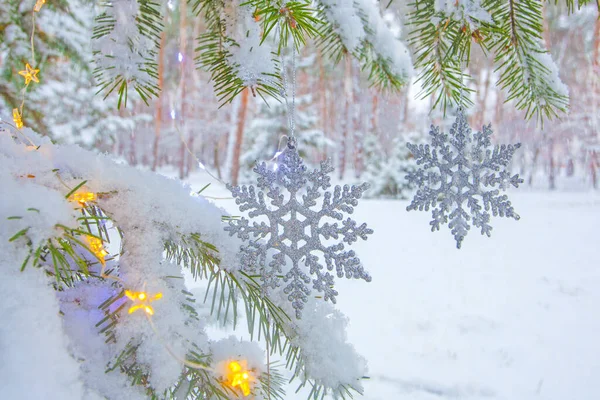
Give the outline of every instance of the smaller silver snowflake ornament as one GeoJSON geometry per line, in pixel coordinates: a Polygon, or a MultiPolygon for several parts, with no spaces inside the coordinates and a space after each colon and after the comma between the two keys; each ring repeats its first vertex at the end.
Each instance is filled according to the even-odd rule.
{"type": "Polygon", "coordinates": [[[490,138],[492,134],[491,125],[484,126],[482,131],[473,134],[463,112],[460,108],[449,135],[440,132],[439,128],[432,125],[429,134],[431,138],[431,145],[416,145],[408,143],[407,146],[413,154],[418,165],[422,166],[406,176],[407,180],[417,186],[418,190],[407,210],[427,211],[432,207],[432,231],[439,230],[442,224],[448,224],[459,248],[472,225],[481,229],[481,234],[491,235],[490,212],[495,216],[510,217],[516,220],[520,218],[506,195],[500,195],[500,190],[504,191],[511,186],[517,187],[523,180],[517,175],[511,176],[506,170],[520,144],[492,146],[490,138]]]}
{"type": "Polygon", "coordinates": [[[297,151],[295,138],[291,137],[278,159],[278,167],[274,170],[265,163],[258,164],[253,170],[258,174],[257,182],[258,190],[253,186],[227,186],[242,212],[247,211],[250,218],[262,217],[269,222],[251,223],[245,218],[230,222],[225,230],[249,243],[241,247],[241,265],[243,270],[250,273],[260,272],[263,293],[267,293],[269,289],[279,287],[282,281],[286,283],[284,291],[296,312],[296,317],[300,318],[311,291],[306,285],[311,283],[311,275],[315,277],[312,281],[312,288],[323,293],[325,299],[335,303],[338,292],[333,289],[334,277],[329,272],[335,268],[338,277],[371,280],[354,251],[345,251],[344,243],[351,244],[359,239],[365,239],[374,232],[363,223],[360,227],[352,218],[343,219],[343,212],[351,214],[368,185],[335,187],[333,193],[326,191],[331,185],[328,174],[334,170],[328,160],[321,162],[320,168],[309,173],[297,151]],[[321,194],[321,190],[325,191],[320,208],[314,209],[321,194]],[[336,240],[335,244],[324,244],[323,240],[336,240]],[[315,253],[323,253],[324,264],[315,253]],[[341,226],[326,221],[342,221],[341,226]],[[302,269],[303,263],[308,269],[308,274],[302,269]],[[283,269],[290,260],[291,268],[283,269]],[[290,195],[283,195],[282,189],[286,190],[290,195]]]}

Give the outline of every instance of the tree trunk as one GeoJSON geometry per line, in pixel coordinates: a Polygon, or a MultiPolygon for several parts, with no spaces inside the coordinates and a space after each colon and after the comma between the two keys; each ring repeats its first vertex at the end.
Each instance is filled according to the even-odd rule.
{"type": "Polygon", "coordinates": [[[483,85],[484,86],[480,102],[480,109],[475,126],[478,127],[482,126],[486,124],[485,118],[486,108],[488,98],[491,79],[492,70],[493,68],[490,64],[489,59],[486,63],[487,67],[485,71],[481,71],[486,74],[483,85]]]}
{"type": "Polygon", "coordinates": [[[249,97],[249,89],[245,87],[240,96],[240,103],[238,113],[237,128],[236,130],[235,141],[232,158],[231,177],[231,182],[234,186],[238,185],[241,150],[247,110],[249,97]]]}
{"type": "Polygon", "coordinates": [[[158,82],[159,94],[156,101],[155,118],[155,134],[153,148],[153,158],[152,171],[155,171],[159,162],[159,157],[158,153],[161,130],[162,116],[163,109],[162,108],[162,100],[163,102],[162,92],[164,80],[164,50],[166,42],[166,34],[163,30],[161,34],[160,46],[158,60],[158,82]]]}
{"type": "Polygon", "coordinates": [[[351,118],[353,131],[354,165],[354,170],[355,178],[359,178],[364,168],[364,155],[363,150],[364,134],[359,117],[361,106],[358,97],[358,92],[356,89],[359,84],[359,77],[354,68],[352,68],[352,97],[353,105],[351,109],[352,114],[351,118]]]}
{"type": "Polygon", "coordinates": [[[340,180],[344,178],[347,159],[347,144],[349,133],[351,120],[352,98],[352,86],[353,82],[352,75],[352,59],[348,53],[345,58],[344,88],[344,96],[345,100],[344,107],[344,119],[342,129],[342,137],[340,143],[340,155],[339,176],[340,180]]]}
{"type": "MultiPolygon", "coordinates": [[[[597,19],[596,17],[595,27],[593,55],[591,72],[592,92],[592,113],[593,128],[597,139],[600,134],[599,119],[600,118],[599,114],[600,88],[600,11],[597,19]]],[[[594,176],[594,188],[596,188],[596,182],[594,176]]],[[[594,151],[594,158],[596,154],[594,151]]]]}
{"type": "MultiPolygon", "coordinates": [[[[204,111],[203,102],[198,100],[198,96],[202,91],[202,84],[199,71],[195,68],[189,68],[188,66],[192,85],[190,92],[191,99],[190,104],[190,110],[189,114],[193,117],[193,125],[194,127],[197,120],[204,121],[206,117],[204,111]]],[[[195,154],[200,154],[200,159],[205,165],[209,165],[206,159],[205,161],[202,147],[203,139],[202,135],[203,130],[197,129],[193,129],[189,132],[188,147],[195,154]],[[197,139],[199,143],[199,149],[195,149],[196,141],[197,139]]],[[[199,37],[201,30],[202,20],[198,18],[192,18],[193,30],[193,38],[199,37]]],[[[195,169],[198,167],[197,162],[197,157],[188,157],[187,170],[188,176],[195,169]]],[[[183,63],[187,64],[187,58],[184,58],[183,63]]]]}
{"type": "Polygon", "coordinates": [[[370,129],[373,135],[378,137],[379,127],[379,117],[378,110],[379,100],[379,96],[377,91],[374,91],[372,97],[372,102],[371,121],[371,125],[370,129]]]}
{"type": "MultiPolygon", "coordinates": [[[[186,110],[186,97],[187,77],[185,65],[186,63],[180,61],[181,76],[180,80],[181,92],[180,130],[181,137],[180,152],[179,175],[180,179],[184,179],[188,175],[187,166],[186,153],[185,149],[187,137],[186,110]]],[[[184,55],[187,54],[187,18],[186,1],[182,1],[180,4],[180,50],[184,55]]]]}
{"type": "Polygon", "coordinates": [[[531,170],[530,175],[528,180],[528,184],[531,188],[533,181],[533,176],[535,172],[535,169],[539,155],[540,151],[540,147],[538,143],[535,146],[534,155],[531,166],[531,170]]]}
{"type": "Polygon", "coordinates": [[[556,164],[554,156],[554,140],[550,138],[549,145],[549,189],[551,190],[555,190],[556,188],[556,164]]]}
{"type": "Polygon", "coordinates": [[[590,171],[592,180],[592,184],[594,189],[597,189],[597,172],[596,155],[597,155],[595,151],[592,151],[590,155],[590,171]]]}
{"type": "MultiPolygon", "coordinates": [[[[330,137],[331,133],[328,128],[328,113],[327,88],[325,76],[325,72],[322,58],[322,54],[320,50],[317,50],[318,64],[319,68],[319,72],[318,87],[316,91],[319,94],[320,110],[321,128],[323,132],[324,137],[330,137]]],[[[320,158],[322,159],[326,158],[327,152],[328,150],[326,145],[321,151],[320,158]]]]}

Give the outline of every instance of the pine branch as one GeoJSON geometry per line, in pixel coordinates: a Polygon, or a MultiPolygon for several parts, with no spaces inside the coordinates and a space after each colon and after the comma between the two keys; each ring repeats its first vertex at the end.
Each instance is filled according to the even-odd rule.
{"type": "Polygon", "coordinates": [[[318,5],[318,18],[323,21],[319,34],[317,45],[321,50],[325,54],[337,64],[345,56],[352,56],[359,60],[362,70],[367,71],[369,80],[371,84],[381,90],[399,91],[407,82],[412,71],[412,65],[408,56],[408,52],[399,40],[392,37],[392,34],[383,23],[378,7],[365,3],[355,2],[352,9],[341,8],[335,1],[329,1],[319,0],[318,5]],[[391,52],[391,41],[398,41],[391,52]],[[357,26],[361,26],[361,31],[357,31],[357,26]]]}
{"type": "MultiPolygon", "coordinates": [[[[565,3],[568,9],[568,12],[571,13],[575,12],[576,8],[578,10],[585,6],[586,5],[592,3],[593,0],[565,0],[565,3]]],[[[596,0],[596,2],[599,12],[600,10],[600,0],[596,0]]],[[[559,0],[555,0],[555,4],[559,4],[559,0]]]]}
{"type": "MultiPolygon", "coordinates": [[[[232,61],[232,49],[240,46],[227,30],[227,25],[224,18],[224,3],[220,0],[192,0],[193,11],[198,15],[202,15],[206,22],[206,30],[198,38],[198,46],[195,50],[197,55],[196,59],[197,65],[210,73],[215,92],[221,105],[229,103],[249,85],[254,95],[278,97],[281,88],[278,82],[278,74],[268,73],[262,73],[258,76],[254,76],[251,83],[244,81],[240,75],[241,65],[232,61]]],[[[275,65],[277,61],[271,60],[275,65]]]]}
{"type": "Polygon", "coordinates": [[[474,28],[484,24],[478,19],[464,13],[453,14],[445,10],[436,10],[434,0],[422,0],[411,4],[414,10],[409,16],[410,24],[414,27],[410,33],[410,42],[416,49],[416,57],[415,66],[421,69],[417,81],[421,83],[422,89],[419,95],[422,99],[434,95],[433,107],[439,107],[445,113],[448,107],[461,105],[466,106],[472,105],[469,95],[472,91],[467,84],[471,77],[465,70],[469,64],[472,40],[479,44],[484,51],[488,50],[481,38],[480,29],[474,28]]]}
{"type": "MultiPolygon", "coordinates": [[[[183,266],[191,269],[195,277],[203,277],[209,279],[204,302],[210,302],[211,312],[217,319],[225,323],[231,315],[234,327],[237,325],[240,300],[244,308],[250,340],[261,339],[266,341],[272,353],[286,354],[286,368],[293,370],[293,379],[302,379],[300,386],[310,385],[312,389],[310,398],[315,398],[333,389],[304,378],[303,369],[304,364],[303,360],[304,356],[300,348],[292,344],[292,331],[286,328],[292,321],[282,308],[276,305],[269,297],[264,295],[256,278],[240,271],[232,273],[218,267],[218,259],[212,246],[207,247],[196,237],[192,240],[186,238],[177,245],[169,244],[167,248],[167,258],[173,261],[181,261],[183,266]],[[200,262],[202,250],[197,246],[203,247],[211,253],[204,256],[209,261],[205,263],[200,262]]],[[[351,398],[352,387],[341,386],[332,390],[342,399],[351,398]]],[[[275,393],[272,393],[273,398],[278,398],[275,393]]]]}
{"type": "Polygon", "coordinates": [[[159,89],[157,85],[158,79],[157,63],[155,61],[159,41],[160,33],[163,29],[162,20],[159,10],[160,5],[150,0],[138,0],[134,3],[120,0],[110,2],[106,1],[101,4],[106,10],[96,17],[92,38],[95,45],[94,55],[97,66],[94,73],[99,88],[98,93],[104,93],[105,100],[115,90],[118,95],[117,107],[126,106],[129,88],[130,84],[147,105],[150,98],[157,96],[159,89]]]}
{"type": "Polygon", "coordinates": [[[319,31],[318,27],[323,24],[322,20],[316,17],[316,12],[312,7],[311,3],[295,1],[285,2],[277,1],[273,3],[267,0],[252,0],[245,3],[256,9],[255,16],[260,19],[263,25],[263,35],[261,45],[268,38],[270,33],[279,33],[279,37],[274,39],[278,42],[278,54],[281,54],[283,48],[288,46],[289,38],[291,37],[294,45],[298,51],[306,42],[307,38],[313,38],[319,35],[319,31]],[[281,30],[274,29],[279,26],[281,30]]]}
{"type": "Polygon", "coordinates": [[[496,71],[500,71],[500,77],[497,84],[508,91],[507,101],[514,100],[516,108],[526,110],[526,118],[536,117],[540,122],[544,119],[558,116],[558,112],[566,112],[569,104],[568,91],[558,76],[558,70],[556,66],[542,43],[543,21],[541,2],[537,0],[508,0],[500,2],[490,2],[492,15],[495,25],[488,28],[485,39],[489,47],[494,49],[495,55],[496,71]]]}

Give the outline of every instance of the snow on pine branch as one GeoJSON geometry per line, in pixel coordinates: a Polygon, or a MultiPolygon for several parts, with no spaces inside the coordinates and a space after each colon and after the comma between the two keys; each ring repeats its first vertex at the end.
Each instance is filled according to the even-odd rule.
{"type": "Polygon", "coordinates": [[[434,9],[436,15],[433,20],[434,25],[437,25],[440,20],[448,18],[455,20],[463,21],[469,25],[471,32],[477,29],[481,26],[481,22],[492,23],[490,12],[484,8],[480,0],[434,0],[434,9]]]}
{"type": "MultiPolygon", "coordinates": [[[[238,243],[227,238],[222,228],[221,218],[222,212],[202,197],[190,197],[190,189],[173,180],[116,163],[107,156],[95,154],[75,146],[55,146],[46,139],[37,138],[31,130],[23,129],[25,133],[41,145],[38,150],[16,143],[6,131],[0,135],[0,163],[3,175],[17,181],[17,187],[9,193],[15,199],[9,209],[3,207],[3,214],[10,216],[39,215],[34,225],[24,218],[10,220],[9,232],[3,233],[1,242],[4,247],[13,233],[23,230],[41,232],[39,241],[50,240],[58,234],[51,234],[58,222],[76,230],[80,224],[74,219],[67,222],[64,209],[70,205],[64,196],[86,177],[86,189],[94,193],[104,193],[106,198],[98,199],[99,206],[118,226],[123,235],[121,256],[107,262],[107,270],[118,270],[119,288],[112,286],[112,280],[87,280],[64,289],[61,293],[60,309],[66,316],[65,330],[73,348],[73,357],[86,360],[85,368],[81,368],[80,373],[85,386],[111,399],[123,398],[118,389],[123,387],[123,378],[118,370],[101,375],[94,365],[106,366],[109,361],[115,362],[120,354],[132,348],[136,349],[135,361],[147,371],[149,384],[160,393],[175,384],[183,371],[182,363],[166,351],[164,343],[168,343],[172,352],[182,357],[191,350],[208,351],[209,341],[202,326],[193,320],[182,305],[185,304],[183,277],[181,267],[163,259],[164,241],[180,242],[183,236],[200,232],[203,241],[219,244],[221,267],[235,270],[238,243]],[[135,313],[121,318],[114,328],[114,343],[103,345],[106,338],[96,327],[100,304],[117,295],[122,289],[143,290],[152,293],[163,293],[162,299],[154,304],[153,328],[142,313],[135,313]],[[31,186],[53,194],[42,196],[24,188],[31,186]],[[78,336],[82,330],[97,332],[94,337],[85,339],[78,336]],[[40,199],[48,199],[51,209],[39,205],[40,199]],[[85,314],[79,318],[73,317],[74,313],[85,314]],[[105,385],[105,379],[113,384],[105,385]]],[[[2,269],[17,270],[25,258],[22,252],[28,247],[26,239],[13,242],[20,251],[21,257],[7,260],[2,269]]],[[[93,273],[98,274],[99,266],[91,267],[93,273]]]]}
{"type": "MultiPolygon", "coordinates": [[[[413,67],[408,48],[399,40],[400,26],[391,13],[380,14],[379,2],[372,0],[319,0],[328,21],[332,26],[333,32],[337,34],[346,49],[354,54],[364,54],[368,43],[374,50],[376,57],[389,64],[391,72],[405,82],[413,75],[413,67]]],[[[367,60],[371,63],[375,60],[367,60]]]]}
{"type": "Polygon", "coordinates": [[[237,75],[243,82],[244,86],[254,87],[265,81],[270,81],[277,72],[276,64],[273,58],[273,49],[270,42],[266,41],[261,44],[262,36],[261,24],[256,21],[253,14],[255,10],[248,5],[236,1],[233,6],[234,12],[225,16],[227,31],[232,33],[232,37],[234,44],[228,46],[230,56],[227,60],[233,68],[237,75]]]}
{"type": "MultiPolygon", "coordinates": [[[[27,146],[0,125],[0,221],[0,268],[4,275],[0,287],[7,300],[0,307],[0,318],[9,329],[0,328],[0,342],[13,344],[2,365],[10,365],[10,372],[0,365],[2,375],[13,377],[9,386],[0,388],[0,398],[33,397],[51,388],[64,399],[99,398],[147,398],[144,388],[138,385],[131,386],[130,378],[119,368],[118,360],[130,352],[135,353],[134,361],[122,361],[131,374],[140,368],[148,384],[157,394],[169,390],[189,373],[180,360],[192,352],[210,356],[216,371],[209,377],[216,383],[222,378],[223,357],[231,357],[234,351],[248,358],[247,362],[258,372],[267,369],[255,344],[244,342],[219,344],[210,338],[205,328],[210,314],[202,305],[196,306],[198,313],[189,313],[189,295],[185,291],[182,268],[164,256],[165,242],[185,247],[184,238],[194,234],[217,247],[218,269],[236,275],[238,279],[240,241],[226,234],[221,218],[224,212],[201,196],[192,196],[190,188],[173,179],[117,163],[107,156],[93,153],[74,145],[56,145],[27,128],[21,129],[37,146],[27,146]],[[54,278],[53,257],[48,256],[36,265],[50,273],[46,274],[27,262],[22,273],[20,267],[34,248],[45,243],[62,243],[61,235],[68,230],[81,229],[82,210],[64,197],[85,179],[85,190],[98,194],[97,205],[110,220],[100,224],[111,239],[106,266],[119,280],[91,278],[99,274],[99,262],[87,264],[92,277],[76,279],[66,286],[54,278]],[[162,298],[152,303],[154,310],[152,326],[142,312],[128,313],[120,311],[128,300],[118,295],[123,289],[144,290],[150,295],[162,293],[162,298]],[[37,371],[39,385],[31,385],[17,376],[22,370],[37,371]],[[118,323],[110,324],[111,319],[98,326],[99,321],[114,314],[118,323]],[[61,291],[54,290],[53,284],[63,286],[61,291]]],[[[365,362],[345,339],[346,318],[330,305],[312,299],[314,306],[305,311],[305,318],[282,327],[293,346],[299,346],[296,375],[334,391],[349,385],[361,391],[359,379],[365,375],[365,362]]],[[[289,303],[275,293],[272,301],[283,308],[289,303]]],[[[89,255],[84,247],[75,250],[89,255]]]]}
{"type": "Polygon", "coordinates": [[[527,118],[535,115],[541,120],[545,117],[556,116],[558,111],[566,112],[569,104],[569,95],[567,86],[560,79],[557,66],[545,47],[542,35],[544,30],[543,23],[543,10],[541,2],[534,0],[517,0],[506,3],[500,2],[491,2],[491,9],[497,26],[488,40],[496,53],[495,61],[500,74],[498,85],[509,92],[508,100],[514,100],[516,109],[525,109],[527,118]]]}
{"type": "Polygon", "coordinates": [[[158,45],[158,36],[162,28],[160,14],[153,3],[147,0],[114,0],[102,3],[103,12],[96,17],[96,24],[94,28],[92,46],[97,67],[95,72],[100,88],[107,96],[116,89],[119,93],[121,103],[122,94],[127,95],[127,85],[133,83],[136,90],[144,100],[154,94],[157,89],[156,83],[157,79],[156,66],[154,59],[158,45]]]}
{"type": "MultiPolygon", "coordinates": [[[[365,29],[367,41],[372,45],[377,55],[383,59],[389,61],[392,72],[406,82],[414,73],[412,61],[407,47],[399,40],[398,36],[400,32],[399,25],[394,19],[397,33],[392,30],[379,11],[379,2],[376,0],[359,0],[358,2],[360,9],[365,15],[366,24],[365,29]]],[[[390,19],[391,14],[386,12],[386,16],[390,19]]]]}
{"type": "MultiPolygon", "coordinates": [[[[332,394],[333,398],[337,398],[350,388],[362,394],[363,388],[361,381],[368,373],[366,360],[356,352],[354,346],[347,341],[346,328],[349,320],[330,303],[318,300],[313,297],[309,297],[305,305],[302,319],[295,319],[285,328],[292,344],[301,348],[300,361],[296,366],[296,373],[304,383],[308,380],[312,380],[318,385],[327,388],[326,393],[332,394]]],[[[294,309],[284,293],[280,288],[274,298],[274,302],[292,316],[294,309]]]]}

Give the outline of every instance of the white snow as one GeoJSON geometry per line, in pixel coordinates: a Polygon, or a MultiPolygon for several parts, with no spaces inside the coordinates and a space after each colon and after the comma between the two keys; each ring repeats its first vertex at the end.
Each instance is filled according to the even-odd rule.
{"type": "Polygon", "coordinates": [[[127,81],[135,80],[142,84],[153,80],[145,71],[139,69],[146,63],[147,59],[153,59],[152,52],[155,46],[152,40],[140,33],[137,20],[140,6],[137,0],[113,0],[103,10],[114,22],[114,27],[109,33],[92,41],[92,47],[98,54],[95,58],[97,65],[109,76],[108,81],[117,76],[121,76],[127,81]]]}
{"type": "Polygon", "coordinates": [[[262,25],[254,20],[253,13],[255,9],[247,5],[236,5],[238,11],[234,18],[228,22],[229,29],[236,41],[236,46],[229,46],[228,49],[231,55],[228,61],[235,70],[239,78],[243,81],[245,86],[256,86],[261,81],[270,80],[269,75],[277,73],[276,66],[273,60],[273,49],[270,42],[264,42],[261,46],[262,25]]]}
{"type": "Polygon", "coordinates": [[[472,31],[479,28],[481,22],[485,22],[492,23],[492,19],[490,13],[485,8],[480,0],[434,0],[434,8],[436,12],[456,20],[463,20],[468,23],[472,31]]]}
{"type": "MultiPolygon", "coordinates": [[[[405,211],[408,201],[361,200],[352,218],[367,221],[376,232],[367,241],[354,245],[363,263],[373,276],[373,282],[335,280],[339,292],[337,307],[349,317],[348,340],[368,362],[368,377],[363,383],[365,400],[449,400],[453,399],[528,400],[597,400],[600,396],[600,352],[598,307],[600,303],[600,259],[597,249],[597,228],[600,224],[600,196],[594,192],[566,193],[530,192],[518,189],[508,193],[522,218],[518,221],[496,218],[492,238],[483,237],[473,230],[458,251],[448,228],[432,233],[428,224],[430,214],[405,211]]],[[[306,399],[307,389],[293,395],[297,383],[291,383],[286,399],[295,400],[306,399]]],[[[233,200],[222,200],[217,203],[232,212],[237,210],[233,200]]],[[[216,185],[211,185],[206,195],[221,196],[225,194],[216,185]]],[[[342,360],[338,360],[323,369],[346,368],[342,360]]]]}

